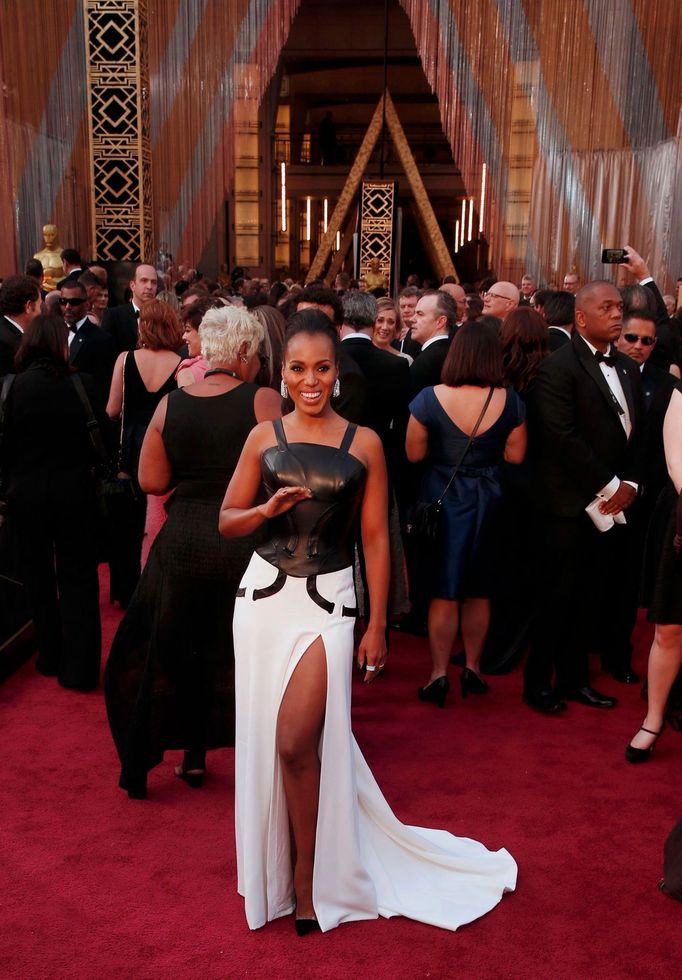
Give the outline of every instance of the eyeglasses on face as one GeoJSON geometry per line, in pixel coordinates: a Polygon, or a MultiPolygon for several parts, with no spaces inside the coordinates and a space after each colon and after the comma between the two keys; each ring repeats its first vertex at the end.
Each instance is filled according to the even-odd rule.
{"type": "Polygon", "coordinates": [[[639,341],[643,346],[648,347],[653,346],[656,338],[651,336],[641,336],[631,333],[623,333],[623,338],[627,343],[634,344],[639,341]]]}
{"type": "Polygon", "coordinates": [[[485,293],[486,297],[489,297],[498,299],[503,300],[508,302],[511,301],[509,297],[503,295],[489,290],[485,293]]]}
{"type": "Polygon", "coordinates": [[[86,301],[84,297],[73,298],[69,298],[59,297],[59,306],[78,306],[82,305],[86,301]]]}

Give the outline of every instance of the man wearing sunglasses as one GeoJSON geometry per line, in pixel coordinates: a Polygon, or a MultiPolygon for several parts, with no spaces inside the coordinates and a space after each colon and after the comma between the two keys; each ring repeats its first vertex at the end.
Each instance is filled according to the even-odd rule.
{"type": "Polygon", "coordinates": [[[110,335],[104,332],[88,317],[89,305],[85,286],[77,281],[72,281],[61,287],[59,303],[62,314],[70,332],[69,339],[69,361],[78,370],[90,374],[95,382],[99,406],[103,409],[107,402],[116,354],[114,343],[110,335]]]}
{"type": "MultiPolygon", "coordinates": [[[[627,519],[630,526],[630,538],[628,554],[622,570],[620,599],[631,632],[636,623],[638,604],[638,590],[647,530],[658,495],[668,480],[663,441],[663,423],[673,390],[681,384],[676,378],[663,368],[651,362],[651,356],[657,344],[657,318],[646,310],[634,310],[624,317],[622,332],[615,345],[620,352],[629,356],[639,367],[647,424],[647,439],[642,478],[643,492],[628,511],[627,519]]],[[[631,643],[628,655],[632,653],[631,643]]]]}

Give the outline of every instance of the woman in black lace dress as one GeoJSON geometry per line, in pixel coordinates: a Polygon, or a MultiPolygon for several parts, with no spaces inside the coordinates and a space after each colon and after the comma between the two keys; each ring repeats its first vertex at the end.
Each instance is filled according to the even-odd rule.
{"type": "Polygon", "coordinates": [[[187,755],[175,773],[195,787],[201,784],[206,750],[234,744],[234,679],[231,622],[235,591],[256,542],[253,537],[228,543],[218,533],[219,506],[247,436],[258,421],[279,417],[280,398],[274,391],[251,384],[261,365],[262,327],[243,308],[229,307],[207,311],[200,328],[202,351],[210,366],[203,381],[172,393],[160,402],[147,431],[140,458],[139,479],[145,493],[163,494],[175,489],[167,505],[168,517],[154,543],[138,587],[114,640],[106,670],[105,689],[108,718],[121,762],[121,785],[133,798],[145,797],[147,772],[161,761],[165,749],[184,748],[187,755]]]}

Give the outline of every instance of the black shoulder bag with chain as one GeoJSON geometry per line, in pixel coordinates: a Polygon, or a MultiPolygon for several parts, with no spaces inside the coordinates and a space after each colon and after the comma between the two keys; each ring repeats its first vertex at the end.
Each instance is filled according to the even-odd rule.
{"type": "Polygon", "coordinates": [[[495,388],[491,387],[478,419],[469,437],[463,452],[454,469],[447,484],[437,500],[430,502],[418,501],[412,509],[411,518],[407,525],[407,532],[425,546],[432,546],[440,539],[443,521],[443,501],[459,470],[472,444],[491,401],[495,388]]]}

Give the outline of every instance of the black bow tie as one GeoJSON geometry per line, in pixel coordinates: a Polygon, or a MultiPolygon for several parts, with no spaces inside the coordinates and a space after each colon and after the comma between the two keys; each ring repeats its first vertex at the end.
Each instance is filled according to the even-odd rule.
{"type": "Polygon", "coordinates": [[[598,350],[595,354],[595,357],[598,363],[602,363],[602,362],[608,366],[613,367],[617,366],[617,359],[615,355],[604,354],[598,350]]]}

